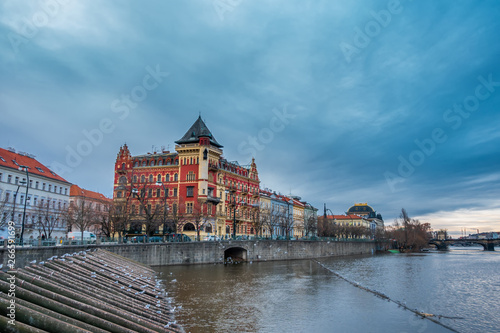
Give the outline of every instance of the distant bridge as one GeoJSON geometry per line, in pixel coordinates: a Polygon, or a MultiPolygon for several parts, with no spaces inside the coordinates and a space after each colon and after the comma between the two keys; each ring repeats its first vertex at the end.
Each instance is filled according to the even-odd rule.
{"type": "Polygon", "coordinates": [[[444,240],[440,239],[431,239],[428,243],[436,246],[438,250],[447,250],[449,245],[460,243],[471,243],[478,244],[482,245],[485,251],[494,251],[494,246],[500,245],[500,239],[448,239],[444,240]]]}

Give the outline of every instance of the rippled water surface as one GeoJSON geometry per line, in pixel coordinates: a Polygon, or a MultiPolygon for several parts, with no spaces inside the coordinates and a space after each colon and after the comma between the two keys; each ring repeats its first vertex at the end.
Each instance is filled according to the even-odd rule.
{"type": "Polygon", "coordinates": [[[451,332],[447,327],[459,332],[500,332],[500,252],[484,252],[480,247],[454,248],[447,252],[433,252],[422,254],[398,254],[322,259],[325,268],[311,260],[251,263],[224,266],[217,265],[175,266],[157,268],[161,273],[173,302],[176,306],[176,320],[190,332],[451,332]],[[394,303],[359,288],[333,274],[330,270],[359,285],[384,294],[394,300],[421,312],[455,318],[436,318],[443,326],[418,316],[394,303]]]}

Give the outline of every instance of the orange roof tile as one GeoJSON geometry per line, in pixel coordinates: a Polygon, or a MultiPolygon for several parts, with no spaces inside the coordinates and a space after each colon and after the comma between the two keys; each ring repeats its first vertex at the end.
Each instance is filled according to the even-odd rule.
{"type": "Polygon", "coordinates": [[[83,189],[76,185],[72,185],[70,189],[70,197],[79,196],[90,199],[102,201],[107,201],[112,202],[112,199],[108,198],[102,194],[97,192],[87,190],[83,189]]]}
{"type": "Polygon", "coordinates": [[[21,165],[28,167],[29,174],[33,174],[68,183],[69,185],[69,182],[32,157],[26,156],[19,153],[4,149],[0,147],[0,166],[2,166],[13,169],[18,170],[21,165]]]}

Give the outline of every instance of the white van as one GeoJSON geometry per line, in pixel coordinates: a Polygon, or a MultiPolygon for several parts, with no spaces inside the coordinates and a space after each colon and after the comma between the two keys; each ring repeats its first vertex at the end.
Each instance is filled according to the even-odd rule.
{"type": "MultiPolygon", "coordinates": [[[[83,241],[94,243],[96,242],[96,235],[88,231],[84,231],[83,234],[83,241]]],[[[73,241],[73,240],[80,241],[82,240],[82,234],[80,231],[76,231],[74,232],[70,232],[67,234],[68,240],[73,241]]]]}

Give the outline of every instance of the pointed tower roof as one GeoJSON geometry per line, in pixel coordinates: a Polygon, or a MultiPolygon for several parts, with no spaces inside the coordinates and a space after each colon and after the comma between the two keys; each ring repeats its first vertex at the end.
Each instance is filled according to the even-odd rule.
{"type": "Polygon", "coordinates": [[[181,139],[174,142],[178,144],[198,143],[200,137],[207,137],[210,139],[210,143],[214,146],[221,148],[224,146],[220,145],[205,124],[200,115],[195,122],[181,139]]]}

